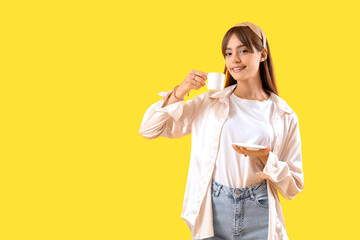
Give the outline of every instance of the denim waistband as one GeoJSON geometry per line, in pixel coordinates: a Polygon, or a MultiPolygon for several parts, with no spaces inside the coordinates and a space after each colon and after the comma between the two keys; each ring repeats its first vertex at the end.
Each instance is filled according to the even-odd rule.
{"type": "Polygon", "coordinates": [[[219,183],[213,180],[212,181],[212,192],[213,190],[215,196],[217,197],[220,193],[221,190],[225,195],[230,196],[236,198],[248,198],[248,197],[252,198],[258,193],[262,192],[267,191],[267,185],[266,180],[264,180],[254,185],[244,188],[236,188],[227,186],[219,183]]]}

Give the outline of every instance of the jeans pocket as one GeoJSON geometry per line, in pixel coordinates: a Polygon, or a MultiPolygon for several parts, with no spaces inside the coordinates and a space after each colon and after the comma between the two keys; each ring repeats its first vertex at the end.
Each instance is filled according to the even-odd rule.
{"type": "Polygon", "coordinates": [[[214,187],[212,191],[212,194],[211,194],[213,198],[217,198],[219,196],[216,196],[216,195],[218,188],[214,187]]]}
{"type": "Polygon", "coordinates": [[[212,197],[215,198],[219,197],[219,196],[221,189],[220,190],[221,186],[219,185],[213,184],[212,187],[212,197]]]}
{"type": "Polygon", "coordinates": [[[255,197],[255,202],[261,207],[265,208],[269,208],[269,204],[268,195],[267,193],[265,194],[257,194],[255,197]]]}

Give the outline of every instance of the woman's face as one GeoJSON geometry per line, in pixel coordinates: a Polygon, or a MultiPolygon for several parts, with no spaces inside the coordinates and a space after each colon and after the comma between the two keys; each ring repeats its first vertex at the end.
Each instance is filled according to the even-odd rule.
{"type": "Polygon", "coordinates": [[[253,53],[250,52],[236,36],[237,35],[233,34],[230,39],[228,43],[227,48],[225,52],[225,60],[226,66],[229,72],[234,79],[238,81],[241,80],[250,80],[257,77],[255,76],[259,74],[259,69],[260,61],[265,60],[261,56],[261,52],[260,52],[253,48],[253,53]],[[235,69],[241,67],[245,67],[243,70],[235,69]]]}

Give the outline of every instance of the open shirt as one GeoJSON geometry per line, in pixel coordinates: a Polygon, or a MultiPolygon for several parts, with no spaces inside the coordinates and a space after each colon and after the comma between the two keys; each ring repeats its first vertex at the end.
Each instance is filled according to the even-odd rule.
{"type": "MultiPolygon", "coordinates": [[[[160,136],[170,138],[178,138],[191,133],[191,152],[188,175],[185,192],[181,217],[192,231],[194,239],[200,239],[214,236],[211,195],[211,182],[220,143],[220,136],[223,125],[229,113],[229,97],[236,87],[236,83],[218,92],[206,92],[186,101],[180,101],[161,107],[174,90],[158,93],[164,98],[149,107],[144,115],[139,132],[145,138],[152,139],[160,136]]],[[[278,192],[286,199],[293,199],[304,187],[304,182],[302,166],[301,143],[298,118],[296,114],[283,99],[271,92],[271,97],[275,105],[270,122],[274,130],[273,147],[269,153],[268,159],[263,170],[255,173],[267,182],[269,205],[269,215],[268,240],[281,240],[288,239],[281,207],[278,192]]]]}

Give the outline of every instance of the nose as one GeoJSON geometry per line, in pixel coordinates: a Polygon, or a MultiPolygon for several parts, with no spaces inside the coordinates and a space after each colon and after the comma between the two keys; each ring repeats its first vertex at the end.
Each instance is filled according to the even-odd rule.
{"type": "Polygon", "coordinates": [[[240,62],[241,61],[240,56],[238,53],[234,53],[236,54],[233,54],[233,62],[240,62]]]}

